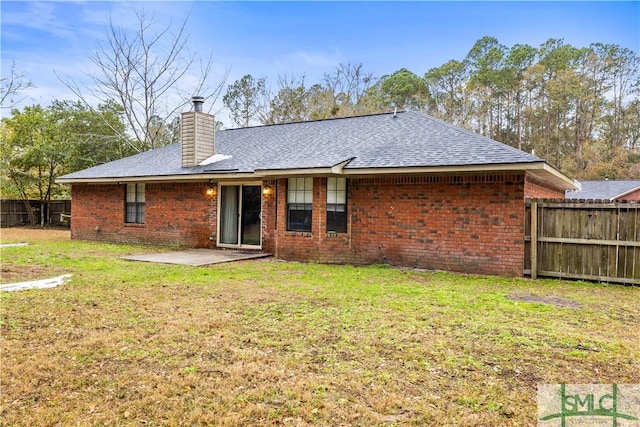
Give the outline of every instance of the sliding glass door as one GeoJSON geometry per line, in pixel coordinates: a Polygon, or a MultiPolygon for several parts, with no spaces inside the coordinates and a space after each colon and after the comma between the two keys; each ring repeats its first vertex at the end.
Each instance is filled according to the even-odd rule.
{"type": "Polygon", "coordinates": [[[220,190],[219,222],[218,245],[238,246],[260,247],[261,243],[261,185],[243,185],[221,185],[220,190]]]}
{"type": "Polygon", "coordinates": [[[241,201],[242,209],[240,229],[240,239],[242,245],[250,245],[259,246],[261,243],[261,186],[241,186],[241,201]]]}
{"type": "Polygon", "coordinates": [[[219,243],[223,244],[234,245],[238,244],[238,238],[239,210],[240,206],[238,194],[240,186],[222,185],[220,193],[220,213],[219,218],[220,224],[219,243]]]}

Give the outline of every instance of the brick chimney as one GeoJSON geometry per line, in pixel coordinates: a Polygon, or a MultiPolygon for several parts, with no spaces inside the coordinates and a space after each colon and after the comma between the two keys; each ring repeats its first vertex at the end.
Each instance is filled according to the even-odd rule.
{"type": "Polygon", "coordinates": [[[181,113],[181,139],[182,167],[193,167],[215,154],[215,119],[213,115],[202,112],[202,105],[205,99],[200,96],[193,96],[192,101],[195,111],[185,112],[181,113]]]}

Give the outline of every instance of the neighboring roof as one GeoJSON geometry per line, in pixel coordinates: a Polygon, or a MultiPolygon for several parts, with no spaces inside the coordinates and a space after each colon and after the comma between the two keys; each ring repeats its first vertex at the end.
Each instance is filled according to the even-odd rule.
{"type": "Polygon", "coordinates": [[[640,180],[604,180],[600,181],[580,181],[581,188],[577,190],[571,190],[566,193],[566,198],[571,199],[607,200],[613,201],[621,198],[635,191],[640,190],[640,180]]]}
{"type": "Polygon", "coordinates": [[[404,169],[441,172],[448,168],[494,170],[540,170],[542,175],[554,175],[563,188],[573,188],[571,180],[546,164],[542,159],[493,140],[421,113],[411,111],[371,115],[216,131],[216,153],[228,156],[212,163],[189,168],[182,168],[179,143],[63,176],[57,181],[64,182],[98,181],[108,179],[178,177],[185,176],[196,178],[246,174],[264,176],[296,171],[345,173],[408,172],[404,169]]]}

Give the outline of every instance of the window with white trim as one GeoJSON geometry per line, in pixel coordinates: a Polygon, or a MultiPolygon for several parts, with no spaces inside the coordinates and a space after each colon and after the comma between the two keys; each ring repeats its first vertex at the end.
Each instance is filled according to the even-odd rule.
{"type": "Polygon", "coordinates": [[[331,178],[327,178],[327,203],[326,207],[327,213],[326,224],[327,228],[327,232],[345,233],[347,230],[347,223],[346,219],[347,208],[346,199],[347,195],[346,182],[346,178],[331,178]]]}
{"type": "Polygon", "coordinates": [[[125,214],[125,223],[130,223],[145,224],[145,183],[131,183],[126,185],[125,214]]]}
{"type": "Polygon", "coordinates": [[[287,231],[300,231],[307,232],[311,231],[312,219],[313,185],[313,178],[289,178],[287,189],[287,231]]]}

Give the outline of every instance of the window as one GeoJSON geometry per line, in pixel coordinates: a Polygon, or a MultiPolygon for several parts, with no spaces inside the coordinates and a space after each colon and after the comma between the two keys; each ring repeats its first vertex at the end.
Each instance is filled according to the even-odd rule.
{"type": "Polygon", "coordinates": [[[313,178],[288,178],[287,205],[287,230],[292,231],[311,231],[313,191],[313,178]]]}
{"type": "Polygon", "coordinates": [[[126,184],[125,223],[134,223],[143,224],[145,221],[145,183],[140,183],[136,184],[126,184]]]}
{"type": "Polygon", "coordinates": [[[327,178],[327,216],[326,223],[328,232],[344,233],[347,231],[346,212],[346,178],[327,178]]]}

